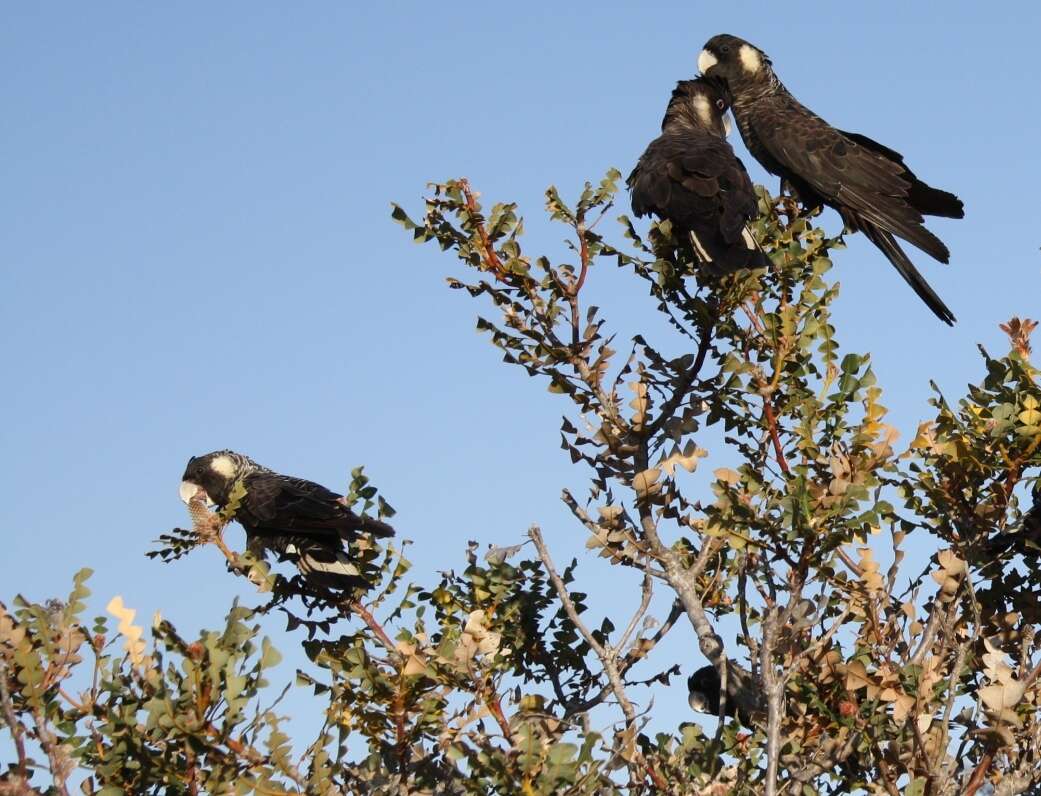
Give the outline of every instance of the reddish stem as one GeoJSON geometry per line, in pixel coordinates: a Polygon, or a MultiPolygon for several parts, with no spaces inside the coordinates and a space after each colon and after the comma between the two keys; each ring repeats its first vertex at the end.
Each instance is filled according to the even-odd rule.
{"type": "Polygon", "coordinates": [[[644,761],[644,766],[647,773],[652,782],[657,789],[664,792],[668,789],[665,781],[662,777],[653,767],[649,762],[644,761]]]}
{"type": "Polygon", "coordinates": [[[763,409],[769,432],[774,448],[777,461],[782,471],[786,476],[790,474],[789,466],[784,455],[777,428],[777,424],[770,399],[764,395],[763,398],[764,404],[763,409]]]}
{"type": "Polygon", "coordinates": [[[208,736],[216,740],[220,740],[225,746],[237,755],[253,764],[258,764],[264,761],[264,756],[243,742],[230,737],[223,738],[221,733],[214,724],[208,723],[205,728],[205,731],[208,736]]]}
{"type": "Polygon", "coordinates": [[[397,649],[394,643],[371,613],[358,602],[354,602],[350,604],[350,610],[360,616],[366,624],[380,640],[383,645],[389,652],[397,654],[397,649]]]}
{"type": "Polygon", "coordinates": [[[512,734],[509,723],[504,714],[498,694],[491,687],[487,687],[486,705],[498,724],[506,740],[512,745],[513,741],[512,734]]]}
{"type": "Polygon", "coordinates": [[[403,777],[408,763],[408,747],[406,743],[405,711],[404,702],[404,694],[401,689],[402,685],[399,678],[398,691],[394,696],[393,708],[395,724],[396,748],[400,769],[400,773],[403,777]]]}
{"type": "Polygon", "coordinates": [[[964,791],[963,796],[973,796],[984,782],[988,771],[994,756],[994,752],[987,752],[981,759],[964,791]]]}
{"type": "Polygon", "coordinates": [[[577,228],[580,241],[580,257],[581,265],[579,277],[570,290],[571,296],[576,296],[583,287],[587,275],[589,264],[589,257],[587,240],[586,240],[584,227],[580,223],[577,228]]]}
{"type": "Polygon", "coordinates": [[[197,777],[197,771],[195,763],[195,758],[191,751],[189,746],[186,754],[186,760],[188,768],[187,776],[188,792],[194,796],[199,793],[197,777]]]}
{"type": "MultiPolygon", "coordinates": [[[[486,231],[484,224],[475,222],[474,227],[480,239],[484,250],[485,260],[498,279],[505,281],[506,273],[486,231]]],[[[480,214],[473,193],[467,180],[462,178],[459,182],[463,195],[466,208],[474,217],[480,214]]]]}

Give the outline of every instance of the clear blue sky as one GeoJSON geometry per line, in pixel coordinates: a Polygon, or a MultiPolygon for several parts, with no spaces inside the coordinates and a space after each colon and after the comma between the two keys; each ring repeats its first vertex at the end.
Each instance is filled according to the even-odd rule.
{"type": "MultiPolygon", "coordinates": [[[[781,77],[800,99],[837,126],[864,133],[901,151],[921,177],[964,198],[968,218],[930,223],[954,252],[949,268],[911,254],[960,321],[953,331],[936,321],[878,253],[859,236],[835,260],[843,288],[836,315],[844,351],[870,351],[894,420],[908,436],[928,413],[929,376],[955,396],[982,372],[974,344],[1006,350],[996,324],[1013,314],[1041,316],[1036,36],[1041,24],[1038,4],[777,4],[709,3],[635,4],[318,3],[301,5],[241,3],[6,5],[0,15],[0,148],[0,350],[4,359],[0,597],[63,595],[76,568],[93,566],[96,611],[116,592],[146,617],[158,606],[187,632],[213,624],[245,583],[227,576],[214,550],[167,567],[143,558],[152,538],[187,519],[176,489],[189,455],[232,446],[277,469],[343,488],[349,468],[362,463],[398,510],[399,532],[414,539],[415,576],[430,584],[438,570],[460,565],[469,537],[508,545],[539,521],[560,563],[581,550],[585,537],[558,500],[561,487],[583,488],[586,479],[557,447],[563,401],[512,368],[473,330],[476,305],[442,285],[456,263],[433,247],[416,247],[387,216],[392,199],[419,213],[425,182],[466,175],[488,200],[517,199],[528,221],[527,250],[561,256],[560,231],[542,220],[542,191],[553,182],[569,197],[612,165],[626,173],[653,135],[675,80],[693,75],[700,44],[719,31],[741,35],[769,52],[781,77]]],[[[587,288],[623,338],[641,329],[652,308],[643,289],[608,265],[593,271],[587,288]]],[[[595,596],[617,572],[593,562],[582,585],[595,596]]],[[[664,720],[687,718],[679,688],[665,702],[664,720]]],[[[685,627],[673,647],[701,663],[685,627]]],[[[614,590],[605,610],[621,614],[633,599],[614,590]]],[[[734,140],[755,180],[766,176],[734,140]]]]}

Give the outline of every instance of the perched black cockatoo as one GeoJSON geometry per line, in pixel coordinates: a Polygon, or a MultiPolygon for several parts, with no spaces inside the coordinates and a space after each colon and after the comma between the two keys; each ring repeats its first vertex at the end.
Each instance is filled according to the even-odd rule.
{"type": "Polygon", "coordinates": [[[261,560],[266,550],[272,550],[283,560],[292,561],[310,585],[334,589],[353,589],[366,586],[350,556],[350,543],[362,532],[378,537],[390,537],[395,533],[387,523],[354,514],[336,493],[314,482],[280,474],[259,465],[246,456],[229,450],[222,450],[191,458],[184,473],[180,489],[181,498],[187,504],[201,492],[207,504],[223,508],[228,504],[236,483],[241,482],[244,493],[233,518],[245,528],[248,550],[261,560]]]}
{"type": "MultiPolygon", "coordinates": [[[[724,715],[737,718],[744,726],[751,727],[755,716],[765,713],[767,708],[763,694],[755,687],[751,674],[731,662],[727,671],[727,699],[724,708],[724,715]]],[[[706,665],[693,673],[688,679],[688,701],[692,710],[718,716],[720,705],[721,684],[719,674],[713,665],[706,665]]]]}
{"type": "Polygon", "coordinates": [[[848,229],[863,232],[885,255],[910,286],[943,322],[954,325],[954,315],[927,283],[895,240],[898,236],[943,263],[949,262],[949,249],[923,225],[923,215],[963,218],[963,204],[955,195],[926,185],[908,168],[900,154],[862,135],[836,129],[798,102],[776,76],[769,58],[760,49],[737,37],[723,34],[711,37],[698,57],[698,69],[706,75],[723,80],[732,99],[732,111],[747,149],[765,168],[790,186],[807,210],[826,205],[838,211],[848,229]]]}
{"type": "Polygon", "coordinates": [[[688,236],[696,259],[716,276],[742,269],[766,267],[770,264],[747,225],[758,216],[757,198],[747,171],[726,140],[727,125],[724,117],[729,106],[724,86],[713,79],[680,80],[673,92],[662,123],[662,134],[650,143],[627,180],[633,211],[639,217],[652,213],[661,219],[670,221],[676,233],[688,236]]]}

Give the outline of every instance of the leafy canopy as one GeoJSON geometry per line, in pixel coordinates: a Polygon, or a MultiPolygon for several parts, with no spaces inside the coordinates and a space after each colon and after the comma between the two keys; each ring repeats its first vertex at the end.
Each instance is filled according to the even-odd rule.
{"type": "MultiPolygon", "coordinates": [[[[632,574],[612,584],[616,600],[628,595],[631,613],[613,617],[583,590],[578,560],[559,568],[539,528],[530,528],[524,545],[466,549],[460,569],[412,582],[403,549],[362,538],[352,550],[373,588],[361,595],[322,594],[223,543],[223,528],[233,515],[192,507],[193,527],[165,534],[151,555],[167,562],[211,545],[264,596],[253,609],[234,604],[220,629],[189,640],[157,616],[149,640],[121,599],[108,606],[118,622],[85,619],[88,570],[80,572],[66,601],[0,603],[0,714],[16,756],[0,778],[0,793],[66,792],[80,781],[84,793],[675,793],[975,793],[988,780],[998,793],[1022,793],[1041,782],[1041,725],[1037,718],[1039,546],[1041,515],[1027,496],[1041,466],[1041,389],[1030,356],[1031,321],[1010,321],[1011,352],[997,359],[982,350],[981,381],[954,403],[939,393],[908,447],[900,446],[866,353],[841,353],[830,309],[839,287],[828,279],[840,244],[790,201],[760,192],[755,232],[773,267],[713,281],[699,273],[686,246],[663,221],[642,235],[626,216],[608,230],[619,174],[615,170],[569,205],[553,187],[546,192],[546,213],[569,233],[563,261],[524,253],[519,208],[506,202],[485,209],[465,179],[432,185],[420,222],[395,205],[391,214],[418,243],[434,242],[463,265],[447,284],[483,306],[477,325],[510,365],[519,366],[565,403],[560,444],[588,485],[561,494],[576,523],[552,532],[585,534],[587,551],[632,574]],[[283,645],[300,643],[309,661],[291,687],[311,689],[324,718],[316,739],[291,745],[267,673],[281,658],[259,629],[259,616],[277,611],[288,619],[283,645]],[[623,342],[612,332],[607,310],[585,302],[584,289],[603,267],[621,268],[667,323],[623,342]],[[651,733],[653,697],[686,700],[685,677],[707,664],[721,687],[718,712],[651,733]],[[710,455],[735,464],[713,470],[707,491],[687,477],[710,455]],[[682,661],[665,657],[659,644],[669,634],[692,641],[682,661]],[[903,562],[910,538],[919,554],[914,572],[903,562]]],[[[393,512],[358,468],[346,493],[349,504],[388,518],[393,512]]],[[[516,537],[516,529],[496,529],[495,540],[516,537]]]]}

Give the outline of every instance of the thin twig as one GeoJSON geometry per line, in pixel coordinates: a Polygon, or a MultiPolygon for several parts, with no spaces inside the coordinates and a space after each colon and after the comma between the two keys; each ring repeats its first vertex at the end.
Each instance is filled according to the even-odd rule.
{"type": "Polygon", "coordinates": [[[67,753],[63,761],[59,743],[54,733],[49,729],[47,719],[38,708],[34,708],[32,712],[35,720],[35,737],[48,757],[50,771],[52,778],[51,790],[62,796],[69,796],[66,781],[72,767],[67,753]]]}
{"type": "Polygon", "coordinates": [[[983,784],[986,778],[987,773],[995,755],[994,751],[989,751],[984,754],[972,775],[962,795],[963,796],[973,796],[976,792],[983,784]]]}
{"type": "Polygon", "coordinates": [[[784,454],[778,431],[777,421],[774,413],[770,397],[764,393],[763,398],[763,409],[764,417],[767,423],[769,433],[774,449],[777,462],[786,477],[791,473],[784,454]]]}
{"type": "Polygon", "coordinates": [[[691,386],[698,377],[706,359],[713,337],[713,331],[717,316],[714,312],[700,330],[700,336],[698,350],[691,368],[686,372],[668,400],[663,403],[657,418],[645,427],[644,436],[650,438],[664,425],[687,396],[691,386]]]}
{"type": "MultiPolygon", "coordinates": [[[[538,526],[532,526],[529,530],[529,536],[534,543],[540,558],[554,588],[569,618],[584,639],[600,660],[609,681],[611,690],[618,701],[625,716],[627,727],[636,727],[636,712],[626,693],[617,661],[619,647],[606,648],[598,642],[581,619],[566,587],[556,569],[538,526]]],[[[667,783],[648,761],[638,751],[635,759],[650,778],[656,788],[665,790],[667,783]]],[[[650,598],[649,576],[645,574],[643,599],[633,621],[645,611],[650,598]]]]}
{"type": "Polygon", "coordinates": [[[941,739],[936,752],[936,764],[938,765],[940,760],[944,755],[948,747],[949,731],[951,718],[957,697],[956,685],[964,663],[969,646],[968,642],[964,642],[959,645],[948,683],[948,692],[941,725],[941,739]]]}
{"type": "Polygon", "coordinates": [[[243,740],[237,740],[229,736],[225,738],[221,732],[214,724],[208,723],[204,729],[205,733],[210,737],[219,740],[223,742],[225,746],[237,755],[255,765],[262,763],[266,760],[265,756],[243,740]]]}
{"type": "MultiPolygon", "coordinates": [[[[816,641],[797,656],[797,660],[812,658],[818,651],[823,649],[828,644],[835,634],[841,628],[852,611],[851,606],[847,605],[839,616],[828,630],[816,641]]],[[[785,676],[785,680],[791,677],[795,670],[794,665],[785,676]]]]}
{"type": "Polygon", "coordinates": [[[349,604],[349,609],[354,613],[358,615],[372,631],[383,647],[394,656],[400,657],[401,653],[379,623],[372,615],[360,602],[354,601],[349,604]]]}
{"type": "Polygon", "coordinates": [[[16,718],[7,684],[8,671],[6,662],[0,660],[0,706],[4,720],[10,731],[15,747],[18,759],[16,773],[23,781],[27,781],[28,775],[27,763],[28,763],[23,740],[24,728],[16,718]]]}
{"type": "MultiPolygon", "coordinates": [[[[490,239],[483,223],[475,223],[474,226],[477,232],[484,250],[485,261],[498,279],[506,282],[506,273],[490,239]]],[[[467,210],[473,216],[480,215],[476,203],[476,199],[467,179],[461,179],[459,183],[467,210]]]]}
{"type": "Polygon", "coordinates": [[[863,579],[864,573],[862,569],[845,551],[842,547],[837,547],[835,550],[837,557],[859,578],[863,579]]]}
{"type": "Polygon", "coordinates": [[[596,639],[583,622],[565,585],[557,572],[540,530],[536,525],[529,528],[529,536],[534,543],[540,558],[568,617],[584,639],[600,660],[616,697],[626,718],[627,725],[635,724],[636,714],[631,702],[625,692],[623,683],[617,667],[617,651],[607,649],[596,639]]]}
{"type": "Polygon", "coordinates": [[[927,653],[931,648],[946,612],[938,611],[934,605],[934,610],[931,612],[919,645],[911,656],[909,663],[913,665],[920,665],[927,653]]]}
{"type": "Polygon", "coordinates": [[[512,745],[513,741],[512,731],[509,723],[503,711],[500,698],[497,692],[489,685],[484,685],[482,694],[486,706],[491,714],[495,719],[505,739],[512,745]]]}
{"type": "Polygon", "coordinates": [[[737,595],[741,628],[743,637],[750,654],[753,665],[753,675],[757,666],[758,654],[758,641],[751,635],[748,620],[747,575],[748,558],[746,554],[742,560],[738,577],[738,590],[737,595]]]}
{"type": "Polygon", "coordinates": [[[588,247],[588,243],[586,237],[586,229],[581,219],[576,226],[576,232],[578,233],[580,244],[580,275],[568,291],[571,296],[577,296],[584,284],[587,274],[590,262],[588,247]]]}
{"type": "Polygon", "coordinates": [[[648,608],[653,592],[653,582],[650,573],[645,570],[642,585],[642,591],[641,602],[638,608],[633,614],[617,645],[618,650],[624,649],[627,645],[638,623],[644,616],[648,608]]]}
{"type": "MultiPolygon", "coordinates": [[[[681,601],[675,600],[667,618],[652,636],[646,639],[641,639],[639,644],[634,645],[619,664],[619,673],[624,676],[636,663],[645,658],[673,627],[684,612],[681,601]]],[[[610,684],[604,686],[598,694],[580,702],[566,702],[563,698],[562,692],[558,690],[558,697],[565,708],[563,719],[566,720],[575,715],[582,714],[604,701],[613,692],[610,684]]]]}
{"type": "Polygon", "coordinates": [[[579,239],[580,273],[577,279],[567,286],[561,286],[569,304],[571,321],[573,356],[580,356],[580,337],[579,326],[581,321],[580,316],[579,293],[585,283],[590,263],[590,258],[584,222],[581,214],[575,224],[575,229],[579,239]]]}

